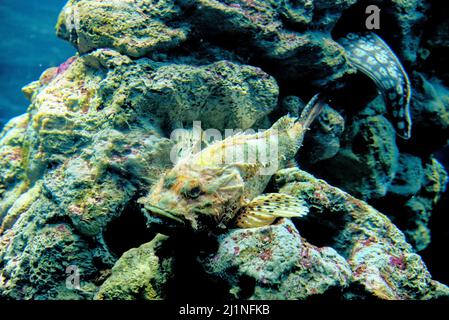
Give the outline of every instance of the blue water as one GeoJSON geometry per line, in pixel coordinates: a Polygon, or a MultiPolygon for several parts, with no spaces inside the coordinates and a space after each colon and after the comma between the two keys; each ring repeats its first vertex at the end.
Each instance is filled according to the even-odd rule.
{"type": "Polygon", "coordinates": [[[59,12],[66,2],[65,0],[0,0],[0,87],[0,129],[11,118],[25,112],[29,104],[21,92],[21,88],[32,81],[37,80],[42,72],[49,67],[58,65],[63,62],[69,57],[75,54],[75,49],[68,43],[57,38],[55,34],[55,26],[59,12]]]}

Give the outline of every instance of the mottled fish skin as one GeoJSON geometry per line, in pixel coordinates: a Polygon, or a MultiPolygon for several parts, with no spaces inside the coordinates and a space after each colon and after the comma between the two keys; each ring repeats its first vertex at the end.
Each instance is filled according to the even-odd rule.
{"type": "Polygon", "coordinates": [[[384,98],[387,107],[389,118],[391,116],[397,135],[405,139],[409,139],[411,135],[411,127],[412,123],[410,113],[410,101],[412,92],[408,76],[398,58],[385,42],[378,36],[374,33],[365,33],[361,34],[351,33],[345,37],[338,40],[339,44],[343,46],[350,61],[355,67],[373,80],[376,84],[384,98]]]}

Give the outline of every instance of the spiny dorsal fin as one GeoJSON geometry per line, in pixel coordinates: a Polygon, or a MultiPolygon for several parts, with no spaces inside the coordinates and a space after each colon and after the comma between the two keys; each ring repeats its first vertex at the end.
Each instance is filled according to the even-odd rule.
{"type": "Polygon", "coordinates": [[[325,105],[325,101],[324,100],[320,95],[321,94],[315,94],[317,95],[313,96],[306,106],[302,111],[300,116],[297,121],[301,122],[302,123],[304,128],[309,128],[311,124],[314,120],[321,112],[325,105]]]}
{"type": "Polygon", "coordinates": [[[308,208],[303,201],[289,195],[280,193],[270,193],[258,196],[244,206],[239,213],[236,219],[236,225],[241,228],[246,228],[259,227],[269,225],[274,222],[276,218],[285,217],[283,218],[304,217],[308,212],[308,208]]]}

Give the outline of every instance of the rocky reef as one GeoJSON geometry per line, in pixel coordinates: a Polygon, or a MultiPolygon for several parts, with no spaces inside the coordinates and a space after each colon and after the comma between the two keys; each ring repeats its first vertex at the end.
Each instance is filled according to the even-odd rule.
{"type": "Polygon", "coordinates": [[[227,0],[100,0],[68,0],[56,24],[57,36],[73,44],[79,54],[48,70],[22,90],[31,103],[26,113],[8,121],[0,135],[0,297],[8,299],[158,299],[185,298],[192,294],[191,286],[207,287],[210,297],[224,299],[449,299],[449,287],[433,278],[419,253],[433,242],[429,222],[445,191],[449,175],[435,154],[449,139],[449,70],[437,66],[447,58],[447,21],[436,14],[440,7],[423,0],[371,1],[382,9],[382,28],[377,32],[394,50],[409,75],[413,90],[411,109],[413,123],[411,140],[403,140],[397,136],[386,106],[370,80],[358,72],[337,40],[346,33],[363,31],[366,0],[301,0],[297,1],[227,0]],[[281,168],[271,179],[266,192],[287,194],[303,201],[310,211],[305,218],[278,219],[271,225],[257,228],[214,230],[206,235],[154,223],[137,202],[173,164],[170,156],[176,142],[170,137],[174,129],[192,129],[193,122],[200,121],[202,129],[215,129],[222,133],[227,129],[266,129],[284,114],[297,115],[305,107],[304,101],[319,91],[333,97],[309,129],[304,144],[290,168],[281,168]],[[73,270],[79,278],[67,284],[73,270]]]}

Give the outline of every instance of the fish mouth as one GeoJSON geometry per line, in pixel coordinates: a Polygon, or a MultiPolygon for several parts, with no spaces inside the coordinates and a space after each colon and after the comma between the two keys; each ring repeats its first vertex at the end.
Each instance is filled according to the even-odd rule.
{"type": "Polygon", "coordinates": [[[173,220],[179,223],[184,223],[184,221],[176,216],[174,213],[167,210],[151,204],[145,204],[145,209],[146,209],[159,216],[173,220]]]}

